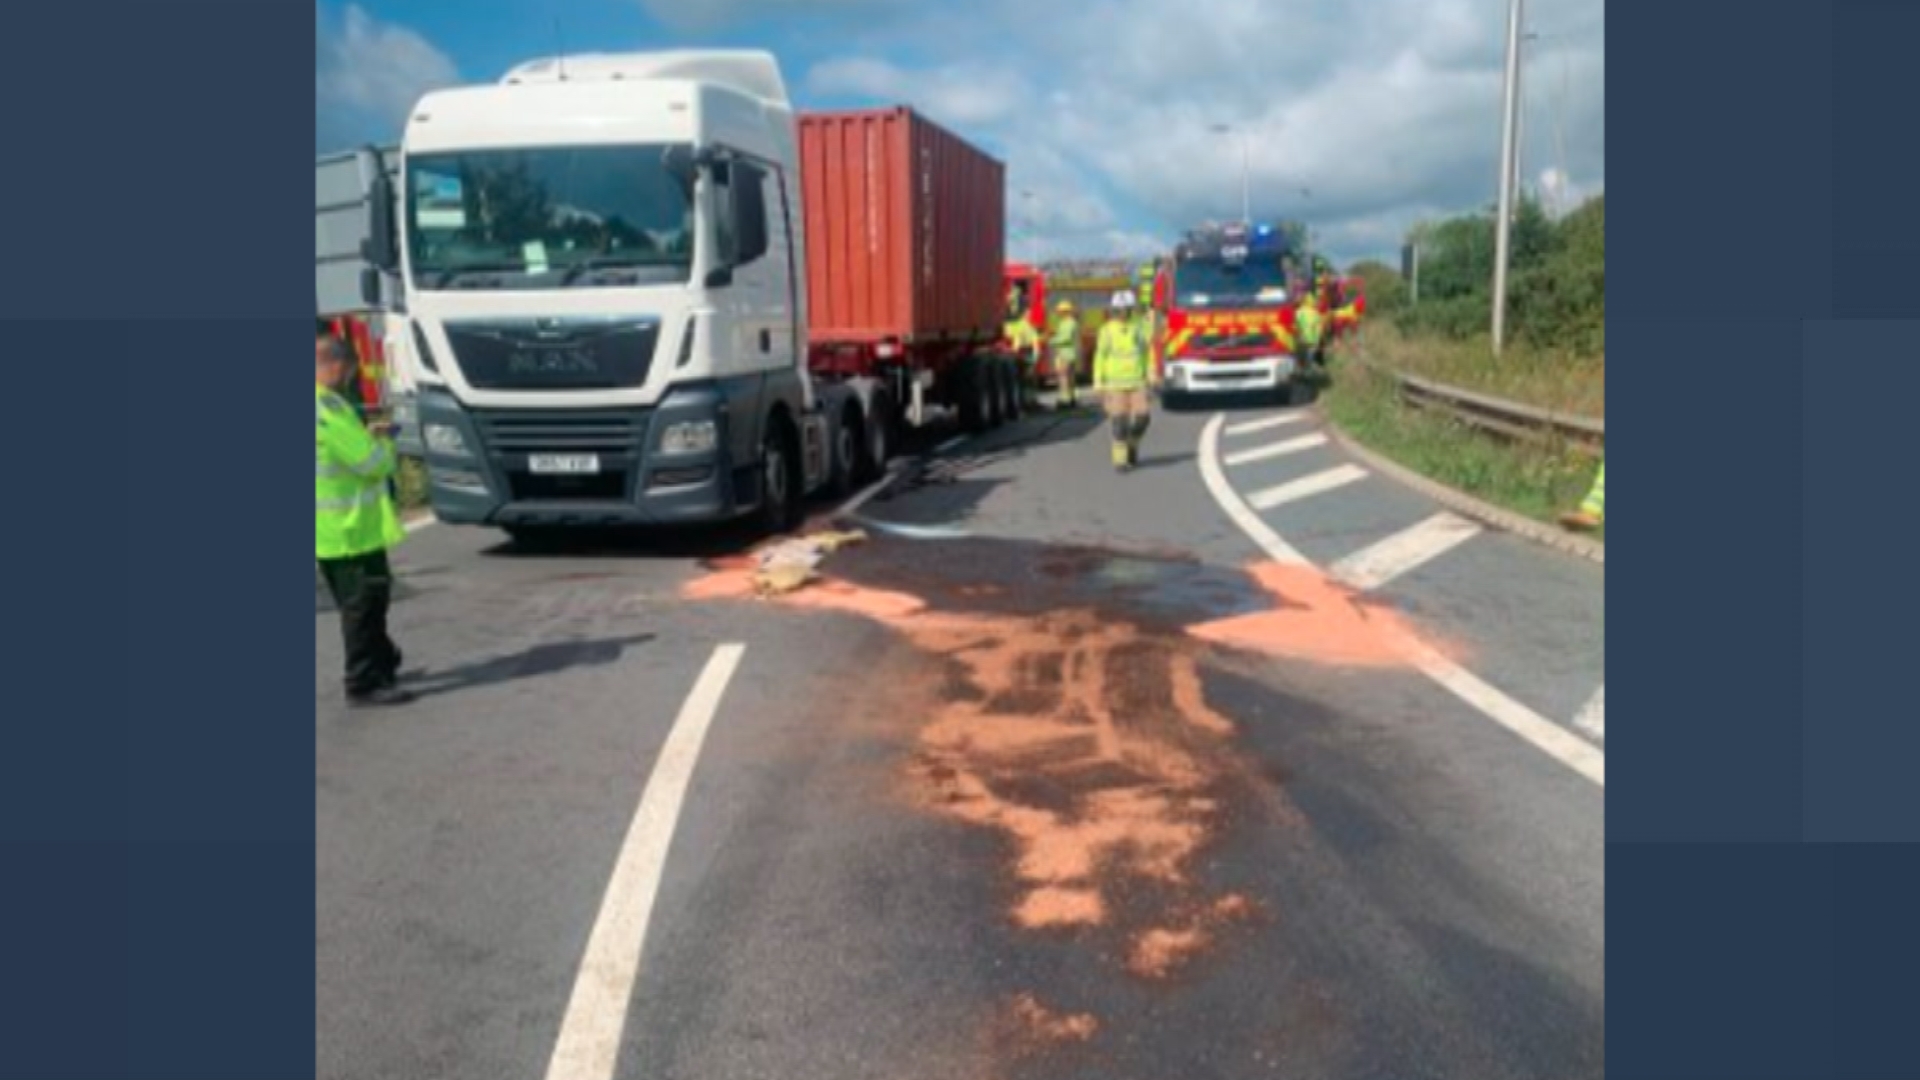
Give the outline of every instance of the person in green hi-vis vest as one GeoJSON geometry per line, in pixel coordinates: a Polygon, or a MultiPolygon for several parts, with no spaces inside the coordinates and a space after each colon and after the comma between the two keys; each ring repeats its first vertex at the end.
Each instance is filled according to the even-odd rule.
{"type": "Polygon", "coordinates": [[[1592,531],[1604,524],[1604,514],[1605,468],[1602,460],[1590,490],[1577,511],[1563,515],[1560,520],[1564,527],[1578,531],[1592,531]]]}
{"type": "Polygon", "coordinates": [[[412,695],[397,686],[403,657],[386,629],[393,582],[387,551],[405,538],[388,483],[398,464],[389,424],[379,424],[370,429],[341,391],[356,375],[352,353],[343,341],[328,332],[316,337],[316,561],[339,613],[345,654],[345,690],[350,705],[393,705],[412,700],[412,695]]]}

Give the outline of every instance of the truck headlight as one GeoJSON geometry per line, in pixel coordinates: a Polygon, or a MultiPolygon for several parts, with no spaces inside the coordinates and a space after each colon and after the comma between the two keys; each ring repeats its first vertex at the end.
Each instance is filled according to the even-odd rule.
{"type": "Polygon", "coordinates": [[[660,446],[661,453],[674,454],[687,454],[711,452],[717,444],[717,424],[711,419],[670,424],[663,433],[660,446]]]}
{"type": "Polygon", "coordinates": [[[428,423],[423,427],[423,440],[428,452],[438,455],[464,457],[470,455],[463,436],[458,428],[446,425],[428,423]]]}

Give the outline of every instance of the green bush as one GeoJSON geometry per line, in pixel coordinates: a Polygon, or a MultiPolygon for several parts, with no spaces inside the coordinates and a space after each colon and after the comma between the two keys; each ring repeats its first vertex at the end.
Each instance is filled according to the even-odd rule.
{"type": "MultiPolygon", "coordinates": [[[[1507,320],[1511,339],[1542,349],[1580,355],[1603,355],[1605,340],[1605,231],[1604,196],[1597,196],[1556,222],[1533,200],[1522,201],[1511,234],[1507,320]]],[[[1413,233],[1421,248],[1417,305],[1398,271],[1377,262],[1358,264],[1350,270],[1366,281],[1370,314],[1390,319],[1409,334],[1463,341],[1487,334],[1491,316],[1491,286],[1496,246],[1495,217],[1485,213],[1458,217],[1420,227],[1413,233]]]]}

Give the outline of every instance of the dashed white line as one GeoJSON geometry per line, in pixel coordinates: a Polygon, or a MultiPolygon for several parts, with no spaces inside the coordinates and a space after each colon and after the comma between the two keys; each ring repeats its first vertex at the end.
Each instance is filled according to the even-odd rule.
{"type": "Polygon", "coordinates": [[[1574,726],[1597,739],[1604,741],[1604,684],[1602,684],[1576,716],[1573,721],[1574,726]]]}
{"type": "Polygon", "coordinates": [[[1223,464],[1230,467],[1276,458],[1326,445],[1328,439],[1324,434],[1314,433],[1268,445],[1227,455],[1223,460],[1223,464]]]}
{"type": "Polygon", "coordinates": [[[1466,519],[1444,511],[1345,558],[1329,567],[1329,572],[1340,581],[1362,591],[1379,588],[1398,577],[1438,557],[1481,532],[1481,527],[1466,519]]]}
{"type": "Polygon", "coordinates": [[[1351,464],[1344,464],[1258,492],[1248,497],[1248,502],[1257,510],[1265,511],[1357,482],[1369,475],[1366,470],[1351,464]]]}
{"type": "Polygon", "coordinates": [[[1253,513],[1231,488],[1220,465],[1218,446],[1223,424],[1223,417],[1216,413],[1203,430],[1198,464],[1203,480],[1216,502],[1241,529],[1276,562],[1291,565],[1310,565],[1309,561],[1253,513]]]}
{"type": "Polygon", "coordinates": [[[1228,436],[1238,436],[1272,429],[1298,422],[1305,419],[1306,413],[1292,413],[1258,420],[1244,422],[1225,427],[1224,434],[1228,436]]]}
{"type": "MultiPolygon", "coordinates": [[[[1413,637],[1396,633],[1391,640],[1418,670],[1498,724],[1604,789],[1604,753],[1597,747],[1538,714],[1413,637]]],[[[1246,507],[1246,502],[1228,485],[1218,463],[1218,444],[1224,417],[1216,413],[1203,431],[1198,462],[1205,482],[1217,503],[1260,549],[1277,562],[1311,566],[1310,562],[1246,507]]]]}
{"type": "Polygon", "coordinates": [[[546,1080],[609,1080],[613,1077],[651,915],[669,847],[695,763],[722,696],[744,653],[744,644],[724,644],[716,649],[694,686],[661,749],[624,840],[583,957],[547,1071],[546,1080]]]}

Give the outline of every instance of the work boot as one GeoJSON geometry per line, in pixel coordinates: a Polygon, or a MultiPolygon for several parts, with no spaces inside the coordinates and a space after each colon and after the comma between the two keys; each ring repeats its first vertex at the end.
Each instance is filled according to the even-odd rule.
{"type": "Polygon", "coordinates": [[[395,706],[409,703],[415,700],[415,694],[391,684],[386,684],[358,694],[350,693],[347,699],[349,707],[356,708],[395,706]]]}
{"type": "Polygon", "coordinates": [[[1123,473],[1129,471],[1132,466],[1132,455],[1129,447],[1124,443],[1117,442],[1112,445],[1112,459],[1116,470],[1123,473]]]}
{"type": "Polygon", "coordinates": [[[1589,532],[1598,528],[1602,523],[1600,518],[1589,512],[1583,510],[1564,514],[1560,518],[1560,524],[1568,530],[1580,532],[1589,532]]]}

